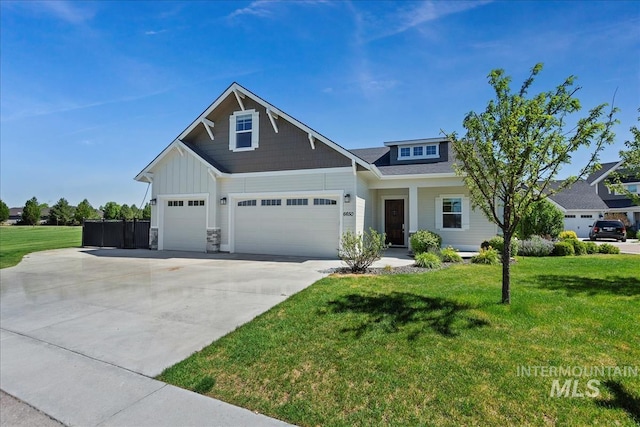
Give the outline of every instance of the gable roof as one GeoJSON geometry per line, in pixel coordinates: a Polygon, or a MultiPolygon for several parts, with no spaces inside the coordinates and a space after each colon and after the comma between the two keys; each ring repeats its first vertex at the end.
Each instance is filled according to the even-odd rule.
{"type": "MultiPolygon", "coordinates": [[[[580,180],[576,182],[559,193],[549,196],[550,199],[565,210],[607,210],[607,205],[594,190],[588,182],[580,180]]],[[[565,181],[557,181],[550,183],[551,189],[556,189],[565,181]]]]}
{"type": "Polygon", "coordinates": [[[618,168],[622,164],[622,160],[617,162],[611,162],[602,164],[600,169],[589,175],[586,180],[590,185],[594,185],[604,179],[612,172],[618,168]]]}

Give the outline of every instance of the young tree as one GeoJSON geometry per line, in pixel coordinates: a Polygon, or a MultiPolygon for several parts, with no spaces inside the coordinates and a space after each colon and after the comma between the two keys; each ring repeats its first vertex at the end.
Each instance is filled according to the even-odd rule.
{"type": "Polygon", "coordinates": [[[99,208],[103,211],[103,217],[107,220],[120,219],[120,206],[116,202],[110,201],[111,202],[107,202],[104,206],[104,207],[99,208]]]}
{"type": "Polygon", "coordinates": [[[535,78],[542,69],[542,64],[536,64],[518,92],[512,93],[510,86],[511,79],[500,69],[492,70],[488,77],[495,92],[495,99],[489,101],[485,111],[480,113],[469,112],[462,123],[467,133],[460,139],[455,132],[447,135],[451,141],[455,157],[455,170],[463,179],[468,188],[473,206],[480,209],[490,221],[496,223],[503,233],[504,247],[502,258],[502,303],[510,304],[510,253],[511,241],[518,224],[530,205],[562,190],[597,167],[600,150],[613,141],[614,107],[606,114],[607,104],[602,104],[590,110],[587,116],[573,123],[567,120],[581,109],[580,101],[573,96],[580,88],[574,86],[575,77],[571,76],[553,90],[529,97],[528,92],[535,78]],[[590,149],[592,153],[586,164],[576,175],[564,180],[563,184],[551,188],[551,184],[562,165],[571,162],[571,154],[581,148],[590,149]]]}
{"type": "Polygon", "coordinates": [[[10,211],[9,208],[4,201],[0,200],[0,223],[4,222],[8,220],[10,215],[10,211]]]}
{"type": "Polygon", "coordinates": [[[74,209],[70,206],[68,202],[65,198],[61,198],[57,203],[50,208],[49,215],[48,224],[53,225],[67,225],[71,223],[73,218],[74,213],[74,209]]]}
{"type": "Polygon", "coordinates": [[[79,203],[75,211],[74,216],[75,222],[81,224],[84,219],[95,219],[99,217],[96,211],[92,206],[87,199],[85,199],[79,203]]]}
{"type": "MultiPolygon", "coordinates": [[[[625,187],[623,182],[630,180],[636,181],[640,179],[640,130],[636,125],[629,128],[633,135],[633,139],[625,142],[626,149],[619,152],[622,163],[618,169],[609,176],[609,180],[606,184],[610,190],[620,194],[624,194],[632,200],[636,205],[640,205],[640,194],[631,192],[625,187]]],[[[640,115],[637,120],[640,121],[640,115]]]]}
{"type": "Polygon", "coordinates": [[[27,201],[23,209],[22,216],[22,223],[29,225],[35,225],[39,223],[41,216],[41,209],[36,197],[34,197],[27,201]]]}
{"type": "Polygon", "coordinates": [[[533,235],[557,237],[564,229],[564,216],[563,212],[547,200],[541,200],[531,204],[523,216],[516,230],[518,236],[522,239],[527,239],[533,235]]]}

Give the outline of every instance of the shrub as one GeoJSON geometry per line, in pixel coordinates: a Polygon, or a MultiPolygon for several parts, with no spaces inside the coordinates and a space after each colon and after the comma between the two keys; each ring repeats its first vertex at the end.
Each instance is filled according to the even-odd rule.
{"type": "Polygon", "coordinates": [[[599,253],[599,249],[598,245],[594,242],[586,242],[585,245],[586,250],[587,254],[595,254],[599,253]]]}
{"type": "Polygon", "coordinates": [[[439,268],[443,265],[440,259],[437,254],[430,252],[423,252],[415,255],[415,262],[416,266],[423,268],[428,268],[432,269],[439,268]]]}
{"type": "Polygon", "coordinates": [[[472,257],[471,260],[472,263],[481,264],[487,264],[492,265],[500,263],[500,257],[498,251],[490,247],[486,249],[481,248],[479,254],[472,257]]]}
{"type": "MultiPolygon", "coordinates": [[[[490,247],[494,249],[499,253],[502,254],[504,247],[504,238],[501,236],[496,236],[485,242],[480,247],[486,249],[490,247]],[[484,246],[486,242],[489,246],[484,246]]],[[[510,256],[513,257],[518,254],[518,243],[519,241],[515,238],[511,239],[510,256]]]]}
{"type": "Polygon", "coordinates": [[[426,252],[438,252],[440,248],[442,242],[442,238],[438,234],[431,232],[427,230],[419,230],[411,236],[410,241],[411,247],[414,253],[418,254],[426,252]]]}
{"type": "Polygon", "coordinates": [[[552,255],[557,256],[571,256],[575,255],[575,251],[572,243],[568,241],[561,241],[555,243],[552,255]]]}
{"type": "Polygon", "coordinates": [[[587,254],[587,250],[585,242],[582,241],[577,239],[567,239],[566,241],[570,242],[573,245],[574,249],[575,255],[585,255],[587,254]]]}
{"type": "Polygon", "coordinates": [[[564,231],[559,234],[559,239],[562,240],[566,240],[573,239],[577,240],[578,239],[577,235],[574,231],[568,230],[566,231],[564,231]]]}
{"type": "Polygon", "coordinates": [[[552,252],[554,247],[554,243],[539,236],[532,236],[531,238],[523,241],[519,242],[518,250],[518,254],[522,256],[529,256],[540,257],[549,256],[552,252]]]}
{"type": "Polygon", "coordinates": [[[621,250],[617,247],[613,245],[608,243],[605,243],[599,246],[599,252],[603,254],[619,254],[621,250]]]}
{"type": "Polygon", "coordinates": [[[448,248],[445,248],[440,251],[440,255],[443,262],[455,263],[462,262],[462,258],[460,256],[456,251],[456,250],[451,247],[446,247],[448,248]]]}
{"type": "Polygon", "coordinates": [[[381,234],[370,228],[368,232],[364,232],[361,234],[357,234],[350,231],[343,233],[338,252],[339,257],[347,264],[353,273],[360,273],[364,272],[377,260],[381,258],[383,252],[387,247],[385,244],[385,233],[381,234]]]}
{"type": "Polygon", "coordinates": [[[636,234],[636,239],[640,239],[640,230],[638,230],[638,232],[636,234]]]}
{"type": "Polygon", "coordinates": [[[516,230],[517,235],[522,239],[527,239],[534,235],[556,237],[564,228],[564,216],[563,212],[547,200],[544,200],[531,204],[523,216],[516,230]]]}

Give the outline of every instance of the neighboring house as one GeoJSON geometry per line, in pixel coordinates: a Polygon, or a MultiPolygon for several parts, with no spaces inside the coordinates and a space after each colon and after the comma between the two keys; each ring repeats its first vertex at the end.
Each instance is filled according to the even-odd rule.
{"type": "MultiPolygon", "coordinates": [[[[23,207],[14,207],[9,209],[9,219],[4,224],[10,225],[14,225],[20,222],[22,218],[23,207]]],[[[45,208],[41,210],[41,215],[40,224],[45,224],[48,218],[50,209],[49,208],[45,208]]]]}
{"type": "Polygon", "coordinates": [[[609,190],[606,185],[607,179],[614,172],[618,172],[622,178],[621,181],[627,190],[636,194],[640,194],[640,177],[629,177],[623,170],[619,169],[623,162],[612,162],[603,164],[601,169],[588,177],[587,180],[595,192],[604,202],[607,206],[607,213],[621,213],[627,216],[630,223],[636,230],[640,229],[640,206],[634,205],[631,199],[623,194],[617,194],[609,190]]]}
{"type": "MultiPolygon", "coordinates": [[[[595,192],[590,184],[586,181],[577,181],[569,187],[565,189],[561,192],[549,197],[549,200],[559,208],[564,213],[564,226],[565,230],[574,230],[579,238],[587,238],[591,227],[596,220],[603,217],[608,208],[604,201],[595,192]]],[[[551,189],[557,188],[563,181],[551,182],[551,189]]]]}
{"type": "Polygon", "coordinates": [[[452,170],[451,147],[446,139],[438,138],[388,142],[377,148],[347,150],[234,82],[223,93],[147,166],[134,179],[152,184],[152,211],[150,244],[153,249],[274,254],[336,257],[341,234],[346,231],[362,232],[370,227],[386,234],[390,245],[407,247],[410,234],[420,229],[433,230],[442,236],[444,244],[464,250],[476,250],[482,241],[496,235],[498,228],[486,219],[480,211],[471,209],[468,190],[452,170]]]}

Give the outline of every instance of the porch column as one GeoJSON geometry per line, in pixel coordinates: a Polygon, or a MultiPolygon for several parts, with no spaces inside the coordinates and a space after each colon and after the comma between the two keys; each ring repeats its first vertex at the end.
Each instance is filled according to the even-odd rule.
{"type": "Polygon", "coordinates": [[[418,229],[418,186],[409,186],[409,226],[408,228],[409,232],[409,236],[415,233],[418,229]]]}

